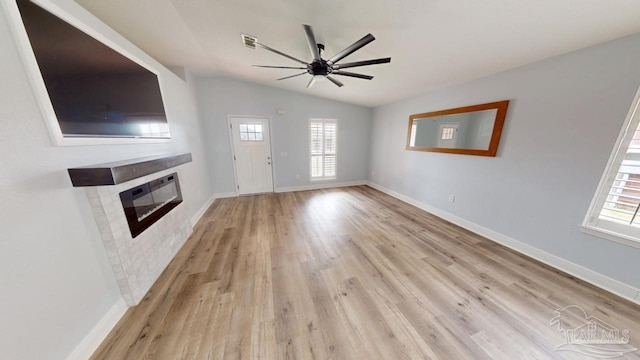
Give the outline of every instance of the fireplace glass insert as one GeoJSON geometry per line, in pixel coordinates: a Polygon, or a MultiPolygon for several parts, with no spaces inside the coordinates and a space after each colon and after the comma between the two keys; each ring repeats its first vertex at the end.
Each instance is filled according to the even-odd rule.
{"type": "Polygon", "coordinates": [[[132,236],[135,238],[146,229],[165,215],[172,209],[182,202],[182,198],[177,173],[173,173],[127,190],[120,193],[120,197],[132,236]]]}

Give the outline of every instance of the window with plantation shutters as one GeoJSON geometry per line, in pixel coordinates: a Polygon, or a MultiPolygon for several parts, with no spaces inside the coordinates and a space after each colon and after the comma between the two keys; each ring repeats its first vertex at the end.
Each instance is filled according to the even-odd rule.
{"type": "Polygon", "coordinates": [[[640,114],[638,114],[638,107],[640,95],[640,90],[626,120],[599,186],[583,225],[587,232],[630,245],[640,247],[640,114]]]}
{"type": "Polygon", "coordinates": [[[310,175],[312,180],[335,179],[337,167],[337,120],[313,119],[310,122],[310,175]]]}

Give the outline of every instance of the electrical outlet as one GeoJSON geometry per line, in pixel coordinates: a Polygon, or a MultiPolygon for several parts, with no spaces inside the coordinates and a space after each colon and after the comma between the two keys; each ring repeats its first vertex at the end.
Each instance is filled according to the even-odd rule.
{"type": "Polygon", "coordinates": [[[449,202],[454,203],[455,201],[455,195],[451,194],[453,195],[449,195],[449,202]]]}
{"type": "Polygon", "coordinates": [[[300,174],[296,174],[296,179],[300,179],[300,174]]]}

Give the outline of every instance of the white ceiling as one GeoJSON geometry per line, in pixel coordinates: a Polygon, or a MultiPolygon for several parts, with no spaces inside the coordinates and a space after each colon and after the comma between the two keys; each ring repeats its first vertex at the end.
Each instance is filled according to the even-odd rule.
{"type": "Polygon", "coordinates": [[[75,0],[81,5],[166,66],[186,67],[196,75],[214,75],[240,79],[289,90],[371,107],[384,104],[431,90],[463,82],[634,33],[640,32],[640,0],[311,0],[75,0]],[[390,64],[354,68],[348,70],[375,76],[371,81],[337,76],[346,86],[339,88],[329,82],[316,83],[312,89],[306,89],[310,74],[278,82],[274,79],[302,71],[250,67],[251,64],[297,66],[295,62],[262,49],[251,50],[242,45],[240,33],[256,36],[261,43],[306,61],[311,59],[302,24],[312,25],[318,39],[327,46],[323,57],[328,58],[370,32],[377,39],[342,62],[349,62],[389,56],[393,58],[390,64]]]}

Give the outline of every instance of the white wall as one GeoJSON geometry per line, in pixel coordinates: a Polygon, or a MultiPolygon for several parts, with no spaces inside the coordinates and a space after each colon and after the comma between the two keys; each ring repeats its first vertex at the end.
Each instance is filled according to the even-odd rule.
{"type": "MultiPolygon", "coordinates": [[[[224,193],[235,192],[233,167],[227,115],[250,115],[271,117],[272,143],[274,166],[274,185],[276,190],[295,187],[357,181],[366,181],[368,170],[368,155],[370,132],[371,109],[367,108],[230,79],[211,77],[204,77],[197,80],[200,109],[203,118],[209,153],[213,155],[215,193],[224,193]],[[310,118],[338,119],[338,162],[337,177],[336,181],[309,182],[309,142],[308,127],[310,118]],[[284,110],[285,115],[276,115],[277,108],[284,110]],[[281,152],[286,152],[288,156],[281,156],[281,152]],[[299,173],[300,179],[295,178],[299,173]]],[[[319,85],[332,86],[331,82],[319,85]]]]}
{"type": "Polygon", "coordinates": [[[457,86],[428,93],[374,109],[372,129],[370,168],[376,174],[369,178],[372,182],[436,208],[635,287],[640,287],[640,273],[636,270],[640,259],[640,250],[582,233],[579,229],[613,146],[640,82],[640,34],[560,56],[457,86]],[[511,99],[497,158],[409,151],[404,150],[407,119],[412,114],[495,101],[511,99]],[[448,202],[449,194],[455,194],[455,203],[448,202]]]}
{"type": "Polygon", "coordinates": [[[192,86],[161,66],[82,9],[73,0],[58,0],[58,4],[71,13],[85,20],[111,39],[160,70],[168,115],[174,141],[166,144],[56,147],[52,144],[6,19],[4,11],[0,8],[0,161],[0,336],[0,357],[4,359],[65,359],[118,300],[120,296],[87,199],[82,188],[72,188],[66,168],[175,152],[193,152],[193,163],[183,166],[185,177],[180,179],[189,214],[194,215],[213,193],[192,86]]]}

